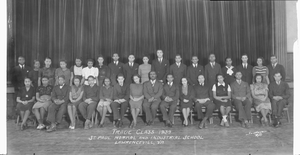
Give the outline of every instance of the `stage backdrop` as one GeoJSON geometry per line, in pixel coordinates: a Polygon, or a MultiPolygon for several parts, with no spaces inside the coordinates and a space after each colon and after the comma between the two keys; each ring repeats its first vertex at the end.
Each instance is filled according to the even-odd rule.
{"type": "Polygon", "coordinates": [[[67,59],[69,68],[73,64],[76,57],[81,57],[86,64],[86,59],[91,58],[97,59],[98,54],[102,54],[108,64],[111,60],[111,55],[115,52],[119,53],[123,62],[127,62],[127,56],[132,53],[136,56],[138,64],[142,62],[142,55],[150,55],[153,60],[157,49],[163,49],[165,57],[173,63],[176,54],[182,54],[183,62],[189,65],[191,56],[197,54],[200,58],[200,63],[204,65],[208,62],[207,58],[210,53],[215,53],[218,62],[224,65],[224,59],[228,56],[233,58],[235,65],[240,63],[241,54],[245,53],[249,55],[249,61],[254,64],[257,57],[261,56],[267,58],[273,53],[274,36],[273,32],[274,12],[274,2],[268,1],[236,2],[225,1],[217,2],[198,0],[10,0],[12,4],[12,22],[11,37],[8,41],[8,70],[17,64],[17,57],[23,55],[26,59],[26,64],[32,66],[33,60],[37,59],[43,62],[46,55],[53,58],[53,67],[58,67],[59,59],[67,59]]]}

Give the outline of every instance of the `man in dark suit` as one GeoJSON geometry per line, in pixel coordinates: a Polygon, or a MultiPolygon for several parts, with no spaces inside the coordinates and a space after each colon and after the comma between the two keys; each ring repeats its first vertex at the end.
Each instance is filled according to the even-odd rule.
{"type": "Polygon", "coordinates": [[[237,71],[240,71],[242,74],[242,79],[243,81],[248,83],[249,85],[253,83],[252,79],[253,77],[252,72],[253,68],[254,67],[249,64],[248,64],[247,60],[248,62],[248,56],[245,54],[243,54],[241,60],[242,60],[242,64],[238,66],[237,67],[237,71]]]}
{"type": "Polygon", "coordinates": [[[163,93],[163,86],[161,82],[156,79],[156,72],[154,71],[152,71],[148,74],[150,74],[150,80],[144,83],[143,93],[144,93],[145,98],[143,104],[143,108],[146,114],[146,120],[147,126],[152,125],[155,118],[156,117],[157,109],[161,101],[161,97],[163,93]]]}
{"type": "Polygon", "coordinates": [[[17,92],[21,89],[20,88],[24,86],[24,78],[28,76],[29,73],[31,68],[27,66],[25,66],[25,58],[23,56],[19,56],[18,59],[18,66],[15,66],[13,70],[12,82],[13,86],[14,84],[15,92],[17,92]]]}
{"type": "Polygon", "coordinates": [[[191,62],[192,60],[192,65],[190,65],[187,69],[187,74],[186,72],[187,76],[188,82],[193,86],[197,84],[198,84],[198,76],[201,74],[205,75],[204,74],[204,69],[202,65],[198,64],[199,59],[198,58],[197,56],[193,56],[191,62]]]}
{"type": "Polygon", "coordinates": [[[248,122],[251,118],[251,111],[252,101],[250,89],[249,84],[246,82],[242,81],[242,75],[241,71],[237,71],[235,75],[236,79],[236,81],[232,82],[231,85],[231,94],[233,101],[233,103],[235,107],[238,112],[238,118],[241,122],[242,123],[242,127],[246,127],[249,128],[250,126],[249,122],[248,122]]]}
{"type": "Polygon", "coordinates": [[[112,59],[113,57],[113,62],[110,63],[108,67],[110,68],[111,74],[110,78],[112,82],[112,86],[113,85],[117,84],[116,78],[119,74],[123,74],[124,76],[124,72],[123,70],[124,64],[121,62],[119,62],[119,57],[118,53],[114,53],[112,59]]]}
{"type": "Polygon", "coordinates": [[[198,78],[198,84],[194,86],[195,94],[194,102],[195,104],[195,108],[197,112],[198,119],[202,119],[202,120],[199,125],[199,128],[202,129],[203,127],[207,128],[207,119],[212,116],[213,111],[215,107],[215,105],[212,101],[212,94],[211,87],[205,82],[205,78],[203,75],[199,75],[198,78]],[[205,115],[203,114],[202,109],[204,107],[206,108],[206,112],[205,115]]]}
{"type": "Polygon", "coordinates": [[[175,58],[175,63],[170,66],[170,74],[172,74],[174,79],[174,83],[178,86],[179,86],[181,79],[181,78],[186,76],[186,69],[187,69],[186,65],[181,62],[182,59],[180,55],[176,55],[175,58]]]}
{"type": "Polygon", "coordinates": [[[125,83],[126,84],[128,85],[132,83],[132,76],[136,74],[138,74],[138,69],[139,65],[136,63],[134,63],[135,58],[133,54],[130,54],[128,57],[129,62],[124,65],[124,69],[125,83]]]}
{"type": "Polygon", "coordinates": [[[221,65],[216,62],[215,61],[216,57],[215,59],[215,54],[210,54],[209,59],[210,62],[205,66],[205,78],[207,83],[210,88],[212,88],[213,84],[215,84],[217,80],[216,79],[216,75],[218,74],[222,74],[221,65]]]}
{"type": "Polygon", "coordinates": [[[280,72],[276,72],[274,76],[275,81],[271,82],[269,86],[269,96],[271,100],[272,112],[273,117],[274,121],[274,127],[279,127],[281,124],[280,119],[282,115],[282,111],[285,106],[288,102],[288,98],[290,97],[289,87],[287,83],[286,82],[281,80],[282,77],[280,72]]]}
{"type": "Polygon", "coordinates": [[[151,67],[151,71],[155,71],[157,75],[157,80],[158,80],[162,83],[164,83],[165,78],[166,80],[166,76],[169,72],[169,60],[163,59],[163,51],[161,50],[157,50],[157,55],[158,59],[154,60],[153,61],[151,67]]]}
{"type": "Polygon", "coordinates": [[[271,64],[267,66],[269,71],[269,79],[271,84],[274,80],[275,82],[274,77],[275,73],[280,73],[280,74],[282,77],[281,81],[285,81],[286,74],[285,69],[281,64],[278,64],[278,61],[276,56],[274,55],[273,54],[270,58],[271,64]]]}
{"type": "Polygon", "coordinates": [[[51,124],[52,125],[47,127],[47,132],[51,132],[56,130],[56,128],[57,124],[61,123],[63,116],[67,111],[67,105],[69,102],[69,85],[67,84],[65,84],[65,77],[66,76],[62,75],[58,77],[58,85],[55,86],[52,91],[51,96],[52,103],[49,105],[48,110],[47,121],[51,123],[51,124]]]}
{"type": "Polygon", "coordinates": [[[167,77],[167,82],[163,87],[163,91],[162,100],[163,100],[160,105],[160,109],[163,115],[163,119],[165,122],[165,126],[172,127],[172,122],[174,118],[174,114],[176,110],[179,97],[179,89],[178,85],[174,82],[173,81],[174,78],[172,74],[168,74],[167,77]],[[169,109],[169,114],[168,116],[167,109],[168,107],[169,109]]]}
{"type": "Polygon", "coordinates": [[[124,81],[124,76],[120,74],[117,77],[118,84],[115,85],[113,89],[114,91],[113,96],[113,100],[114,100],[111,104],[112,111],[113,115],[113,119],[115,122],[115,126],[118,128],[122,127],[123,123],[122,121],[125,113],[128,108],[129,102],[129,93],[130,95],[129,85],[125,84],[124,81]],[[119,112],[119,108],[120,106],[120,110],[119,112]]]}

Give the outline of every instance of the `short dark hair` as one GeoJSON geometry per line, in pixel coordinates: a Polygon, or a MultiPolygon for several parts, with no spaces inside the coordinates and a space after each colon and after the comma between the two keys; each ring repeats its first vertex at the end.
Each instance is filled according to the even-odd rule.
{"type": "Polygon", "coordinates": [[[125,76],[123,74],[119,74],[118,73],[117,78],[119,77],[123,77],[125,80],[125,76]]]}
{"type": "Polygon", "coordinates": [[[65,76],[64,75],[61,75],[57,77],[59,78],[57,79],[62,78],[65,80],[65,76]]]}
{"type": "Polygon", "coordinates": [[[90,62],[92,62],[94,65],[94,63],[93,59],[87,59],[87,63],[90,62]]]}
{"type": "Polygon", "coordinates": [[[99,54],[97,58],[98,60],[100,57],[104,59],[103,55],[101,54],[99,54]]]}
{"type": "Polygon", "coordinates": [[[41,80],[42,79],[45,78],[49,80],[49,77],[47,76],[42,76],[41,80]]]}
{"type": "Polygon", "coordinates": [[[259,75],[262,79],[261,81],[263,81],[264,78],[263,77],[261,74],[258,73],[254,75],[254,82],[256,83],[257,82],[256,79],[259,75]]]}
{"type": "Polygon", "coordinates": [[[225,61],[227,61],[227,59],[233,60],[232,59],[231,57],[227,57],[226,56],[225,61]]]}
{"type": "Polygon", "coordinates": [[[50,57],[45,57],[45,59],[43,60],[50,59],[52,62],[52,58],[50,57]]]}
{"type": "Polygon", "coordinates": [[[244,53],[245,54],[240,55],[242,56],[240,57],[247,56],[248,59],[248,55],[244,53]]]}
{"type": "Polygon", "coordinates": [[[270,58],[274,57],[277,58],[277,56],[275,55],[271,55],[270,58]]]}
{"type": "Polygon", "coordinates": [[[241,74],[243,73],[239,70],[237,70],[235,74],[236,76],[237,73],[241,73],[241,74]]]}
{"type": "Polygon", "coordinates": [[[23,56],[19,56],[18,59],[21,58],[25,59],[25,57],[23,56]]]}
{"type": "Polygon", "coordinates": [[[80,81],[80,76],[76,75],[75,75],[73,79],[74,82],[75,79],[79,79],[80,81]]]}
{"type": "Polygon", "coordinates": [[[64,59],[62,59],[58,62],[65,62],[67,65],[67,61],[64,59]]]}
{"type": "Polygon", "coordinates": [[[275,71],[274,76],[277,74],[280,74],[280,76],[282,76],[281,73],[280,72],[276,72],[275,71]]]}
{"type": "Polygon", "coordinates": [[[218,80],[218,77],[221,76],[224,78],[224,75],[219,73],[216,75],[216,80],[218,80]]]}

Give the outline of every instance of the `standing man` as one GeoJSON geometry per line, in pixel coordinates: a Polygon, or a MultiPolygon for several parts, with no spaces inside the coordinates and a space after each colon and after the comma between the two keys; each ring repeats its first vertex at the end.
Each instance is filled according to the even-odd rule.
{"type": "Polygon", "coordinates": [[[179,97],[179,89],[178,85],[174,82],[173,83],[174,78],[172,74],[168,74],[167,77],[167,82],[163,87],[163,91],[162,100],[163,100],[160,105],[160,109],[163,115],[163,119],[165,122],[165,126],[172,127],[172,122],[174,118],[174,114],[177,108],[177,104],[179,97]],[[167,108],[169,108],[169,115],[167,112],[167,108]]]}
{"type": "Polygon", "coordinates": [[[69,102],[69,85],[67,84],[65,84],[65,79],[64,75],[62,75],[58,77],[58,85],[54,86],[53,90],[52,91],[51,98],[52,102],[48,108],[48,112],[47,121],[51,123],[51,127],[47,127],[47,132],[51,132],[56,130],[56,128],[57,124],[61,123],[63,115],[67,112],[67,105],[69,102]]]}
{"type": "Polygon", "coordinates": [[[274,77],[275,73],[280,73],[281,77],[282,77],[281,80],[281,81],[285,81],[286,75],[285,68],[280,64],[278,64],[278,60],[276,56],[274,55],[273,54],[270,58],[271,64],[267,66],[269,70],[269,79],[271,84],[274,80],[275,82],[274,77]]]}
{"type": "Polygon", "coordinates": [[[164,81],[166,78],[166,76],[169,72],[169,61],[165,59],[163,59],[163,51],[161,50],[157,50],[157,55],[158,59],[154,60],[153,60],[151,68],[151,71],[155,71],[155,72],[157,75],[157,80],[161,82],[162,83],[164,83],[164,81]]]}
{"type": "Polygon", "coordinates": [[[117,128],[121,128],[123,124],[123,122],[122,121],[125,113],[128,108],[129,102],[129,96],[130,94],[129,85],[125,84],[124,81],[125,79],[123,75],[119,74],[117,77],[117,82],[118,82],[113,88],[113,101],[111,104],[112,111],[113,115],[113,120],[115,121],[115,125],[117,128]],[[120,106],[120,112],[119,109],[118,109],[120,106]]]}
{"type": "Polygon", "coordinates": [[[248,83],[248,85],[252,84],[253,82],[252,80],[253,76],[252,72],[253,68],[247,61],[248,61],[248,56],[245,54],[243,54],[241,60],[242,60],[242,64],[238,66],[237,67],[237,71],[240,71],[242,75],[242,79],[243,81],[248,83]]]}
{"type": "Polygon", "coordinates": [[[204,75],[204,69],[202,65],[198,64],[198,62],[199,60],[197,56],[192,56],[192,64],[188,67],[187,72],[187,78],[189,83],[193,86],[196,86],[194,85],[198,84],[198,77],[200,74],[204,75]]]}
{"type": "Polygon", "coordinates": [[[123,72],[124,74],[123,68],[124,64],[121,62],[119,62],[119,57],[118,53],[114,53],[112,59],[113,57],[113,62],[112,62],[107,66],[109,67],[111,72],[111,76],[110,78],[112,82],[112,85],[116,85],[117,83],[116,79],[119,74],[123,74],[124,76],[123,72]]]}
{"type": "Polygon", "coordinates": [[[26,66],[25,65],[25,58],[23,56],[19,56],[18,59],[18,65],[14,67],[13,71],[12,82],[13,86],[14,84],[15,92],[17,92],[21,89],[20,88],[24,86],[24,80],[26,76],[27,78],[30,70],[30,67],[26,66]]]}
{"type": "Polygon", "coordinates": [[[229,57],[228,57],[225,59],[226,63],[226,67],[225,65],[222,69],[222,72],[224,76],[225,83],[230,85],[231,83],[235,81],[235,75],[236,69],[233,65],[232,67],[232,59],[229,57]]]}
{"type": "Polygon", "coordinates": [[[280,80],[282,79],[281,73],[279,72],[278,72],[274,74],[274,79],[276,80],[269,84],[269,96],[271,100],[272,112],[274,123],[274,127],[279,127],[281,124],[280,119],[282,115],[282,111],[285,106],[288,102],[289,101],[287,101],[290,96],[289,88],[288,84],[284,81],[280,80]]]}
{"type": "Polygon", "coordinates": [[[221,65],[216,62],[215,61],[216,57],[215,59],[215,54],[210,54],[209,57],[209,61],[210,61],[205,67],[205,78],[207,82],[209,88],[211,89],[214,84],[215,84],[217,80],[216,79],[216,75],[218,74],[222,74],[221,65]]]}
{"type": "Polygon", "coordinates": [[[251,120],[251,112],[252,100],[251,95],[250,88],[248,83],[243,81],[242,79],[242,75],[241,71],[237,71],[235,75],[236,79],[231,85],[231,89],[232,91],[231,98],[232,96],[234,106],[235,106],[238,113],[238,118],[241,122],[243,127],[249,128],[250,127],[249,120],[251,120]]]}
{"type": "Polygon", "coordinates": [[[128,63],[124,65],[124,70],[125,80],[125,84],[129,85],[130,84],[132,83],[132,76],[136,74],[138,74],[138,69],[139,65],[136,63],[134,63],[135,58],[133,54],[130,54],[128,57],[129,62],[128,63]]]}
{"type": "Polygon", "coordinates": [[[194,102],[195,104],[195,108],[197,112],[198,119],[202,119],[202,120],[199,124],[199,128],[202,129],[203,127],[207,128],[207,119],[211,117],[214,109],[215,108],[215,104],[212,101],[211,87],[206,83],[204,83],[205,79],[205,78],[203,75],[199,75],[198,78],[198,84],[194,86],[195,94],[194,102]],[[203,114],[202,109],[204,107],[206,108],[206,112],[205,115],[203,114]]]}
{"type": "Polygon", "coordinates": [[[94,76],[89,76],[88,79],[88,85],[85,85],[83,88],[83,98],[82,96],[83,102],[78,105],[78,108],[80,112],[85,120],[84,129],[88,129],[92,127],[94,125],[92,124],[91,123],[92,115],[95,111],[98,101],[99,101],[100,87],[96,85],[94,76]]]}
{"type": "Polygon", "coordinates": [[[143,92],[145,97],[143,104],[143,108],[146,114],[146,122],[147,126],[148,126],[152,125],[155,118],[156,117],[157,109],[161,101],[161,97],[163,93],[163,86],[161,82],[156,79],[156,73],[155,71],[151,71],[149,72],[150,76],[150,81],[146,81],[144,84],[143,92]]]}
{"type": "Polygon", "coordinates": [[[186,76],[186,74],[187,66],[181,62],[182,59],[180,55],[178,53],[175,57],[175,63],[170,66],[170,74],[173,75],[174,81],[174,83],[178,86],[179,86],[181,78],[186,76]]]}

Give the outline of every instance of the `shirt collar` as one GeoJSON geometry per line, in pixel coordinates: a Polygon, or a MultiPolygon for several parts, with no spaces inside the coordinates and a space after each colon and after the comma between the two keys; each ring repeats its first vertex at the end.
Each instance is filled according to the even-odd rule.
{"type": "Polygon", "coordinates": [[[21,65],[23,64],[19,64],[19,65],[21,68],[26,66],[24,65],[26,64],[21,65]]]}
{"type": "Polygon", "coordinates": [[[279,62],[277,62],[273,64],[273,65],[275,68],[278,63],[279,62]]]}
{"type": "Polygon", "coordinates": [[[222,84],[218,82],[218,86],[222,85],[225,86],[225,85],[224,81],[222,84]]]}
{"type": "Polygon", "coordinates": [[[176,65],[180,65],[182,63],[179,62],[178,64],[176,61],[176,65]]]}
{"type": "Polygon", "coordinates": [[[62,86],[63,88],[65,84],[61,85],[59,85],[60,89],[62,89],[62,86]]]}
{"type": "Polygon", "coordinates": [[[168,85],[172,86],[173,84],[173,82],[168,82],[168,85]]]}
{"type": "Polygon", "coordinates": [[[199,85],[204,86],[204,83],[199,83],[199,85]]]}
{"type": "Polygon", "coordinates": [[[224,66],[228,69],[233,69],[234,67],[235,66],[227,67],[229,66],[224,66]]]}
{"type": "Polygon", "coordinates": [[[150,80],[151,84],[154,84],[156,82],[156,78],[155,80],[150,80]]]}

